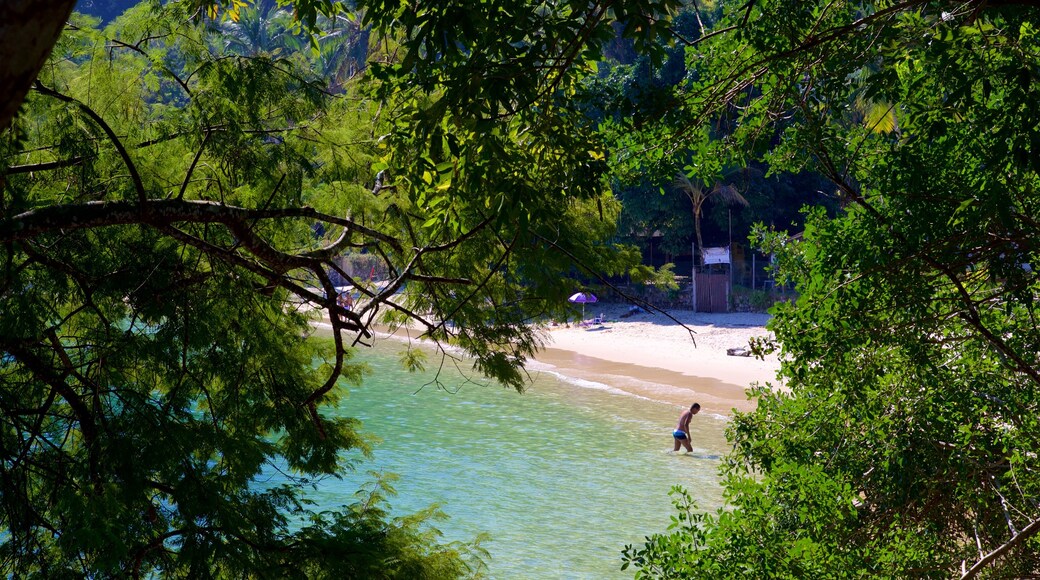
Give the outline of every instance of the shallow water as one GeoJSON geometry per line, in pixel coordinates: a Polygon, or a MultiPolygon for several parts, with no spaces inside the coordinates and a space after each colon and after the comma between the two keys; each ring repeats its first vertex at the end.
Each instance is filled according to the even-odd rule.
{"type": "Polygon", "coordinates": [[[723,503],[716,473],[719,459],[727,447],[723,435],[726,418],[705,411],[695,417],[692,426],[693,454],[671,454],[671,430],[682,408],[626,394],[603,383],[555,376],[551,369],[534,372],[535,381],[524,395],[480,380],[470,371],[468,379],[453,368],[440,369],[440,387],[432,383],[434,372],[411,374],[399,368],[396,354],[404,347],[387,341],[376,349],[365,349],[361,356],[374,370],[361,387],[352,388],[339,411],[362,420],[364,431],[382,438],[371,459],[359,465],[358,473],[339,480],[326,480],[312,496],[325,509],[348,503],[368,470],[380,470],[402,475],[391,503],[395,512],[410,513],[438,502],[450,519],[436,524],[447,540],[468,540],[483,532],[489,533],[490,571],[493,578],[632,578],[633,571],[620,572],[622,547],[641,543],[646,535],[666,531],[673,510],[667,491],[677,483],[689,488],[701,507],[712,511],[723,503]]]}

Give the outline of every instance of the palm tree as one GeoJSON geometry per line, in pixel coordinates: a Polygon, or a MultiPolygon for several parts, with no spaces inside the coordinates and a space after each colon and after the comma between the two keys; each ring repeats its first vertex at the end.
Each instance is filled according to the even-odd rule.
{"type": "Polygon", "coordinates": [[[288,10],[278,7],[273,0],[261,0],[255,4],[243,7],[239,12],[237,20],[220,23],[220,30],[223,34],[224,48],[230,52],[249,57],[263,55],[278,57],[284,52],[297,50],[303,46],[303,38],[295,30],[293,16],[288,10]]]}
{"type": "Polygon", "coordinates": [[[343,92],[346,83],[364,70],[368,54],[368,44],[371,30],[360,26],[361,16],[358,14],[352,19],[339,14],[332,18],[321,17],[323,34],[316,39],[317,51],[315,58],[315,70],[327,81],[329,91],[333,93],[343,92]]]}
{"type": "Polygon", "coordinates": [[[728,205],[738,205],[749,208],[749,203],[733,185],[716,182],[710,189],[706,189],[683,174],[679,174],[674,183],[675,185],[691,202],[695,228],[696,244],[695,252],[701,259],[702,265],[704,260],[703,256],[704,246],[701,232],[700,221],[705,203],[709,200],[722,202],[728,205]]]}

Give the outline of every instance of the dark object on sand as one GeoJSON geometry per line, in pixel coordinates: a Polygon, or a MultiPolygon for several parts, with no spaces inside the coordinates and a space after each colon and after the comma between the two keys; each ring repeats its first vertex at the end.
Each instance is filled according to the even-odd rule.
{"type": "Polygon", "coordinates": [[[620,318],[627,318],[643,311],[639,306],[631,306],[628,311],[620,315],[620,318]]]}
{"type": "Polygon", "coordinates": [[[731,356],[735,356],[750,357],[752,353],[748,348],[744,347],[728,348],[727,351],[727,355],[731,356]]]}

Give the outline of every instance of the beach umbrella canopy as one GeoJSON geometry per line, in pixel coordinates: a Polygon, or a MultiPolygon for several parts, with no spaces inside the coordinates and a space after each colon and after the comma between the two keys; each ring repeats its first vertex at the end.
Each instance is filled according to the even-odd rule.
{"type": "Polygon", "coordinates": [[[582,317],[584,320],[584,305],[587,303],[594,303],[598,301],[597,297],[591,293],[583,292],[579,292],[572,295],[567,300],[572,303],[578,303],[582,304],[582,317]]]}
{"type": "Polygon", "coordinates": [[[568,298],[568,301],[574,303],[594,303],[598,301],[597,297],[591,293],[583,292],[579,292],[572,295],[568,298]]]}

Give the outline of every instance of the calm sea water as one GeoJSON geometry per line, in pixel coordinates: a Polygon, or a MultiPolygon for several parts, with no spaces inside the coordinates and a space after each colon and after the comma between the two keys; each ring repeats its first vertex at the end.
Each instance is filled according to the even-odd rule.
{"type": "Polygon", "coordinates": [[[626,544],[641,544],[646,535],[666,531],[673,510],[667,491],[677,483],[689,488],[702,508],[713,510],[723,503],[716,468],[726,448],[723,417],[704,412],[694,417],[692,428],[694,454],[671,454],[671,432],[681,408],[628,395],[600,382],[569,380],[547,369],[532,371],[535,381],[524,394],[482,381],[474,372],[460,373],[449,364],[437,371],[439,360],[431,358],[430,372],[410,373],[401,369],[396,357],[404,346],[390,341],[360,355],[375,371],[341,403],[341,413],[362,419],[365,431],[380,438],[373,457],[342,481],[328,480],[311,497],[329,508],[348,502],[369,469],[398,473],[397,496],[390,499],[395,512],[411,513],[437,502],[451,519],[437,524],[447,540],[470,540],[483,531],[489,534],[490,571],[493,578],[566,578],[570,579],[631,578],[634,571],[621,572],[621,551],[626,544]]]}

